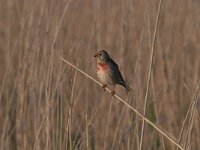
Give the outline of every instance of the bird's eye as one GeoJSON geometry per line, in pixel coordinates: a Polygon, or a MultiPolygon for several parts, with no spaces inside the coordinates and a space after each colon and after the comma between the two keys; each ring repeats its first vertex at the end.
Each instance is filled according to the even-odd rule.
{"type": "Polygon", "coordinates": [[[102,54],[98,54],[101,56],[102,56],[102,54]]]}

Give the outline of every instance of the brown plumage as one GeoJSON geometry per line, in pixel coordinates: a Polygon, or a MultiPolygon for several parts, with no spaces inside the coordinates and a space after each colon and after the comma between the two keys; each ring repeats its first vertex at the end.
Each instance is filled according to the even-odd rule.
{"type": "Polygon", "coordinates": [[[95,54],[95,56],[97,59],[97,75],[100,81],[104,84],[103,88],[104,88],[108,85],[106,84],[113,85],[117,85],[115,84],[121,85],[126,88],[127,92],[128,91],[132,90],[125,82],[120,72],[118,65],[111,59],[109,55],[105,50],[102,50],[95,54]]]}

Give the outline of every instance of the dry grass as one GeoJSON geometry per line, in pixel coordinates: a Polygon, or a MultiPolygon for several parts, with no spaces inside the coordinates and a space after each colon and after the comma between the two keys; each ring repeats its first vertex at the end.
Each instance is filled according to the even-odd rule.
{"type": "Polygon", "coordinates": [[[176,142],[188,149],[195,150],[200,149],[200,124],[199,91],[198,84],[200,80],[200,32],[199,28],[200,24],[200,4],[198,0],[186,1],[175,1],[171,0],[163,1],[157,33],[154,56],[150,79],[148,75],[152,50],[152,43],[159,3],[159,0],[145,1],[138,1],[128,0],[124,1],[90,0],[65,1],[61,0],[34,0],[23,1],[9,0],[5,1],[1,0],[0,5],[0,111],[0,149],[132,149],[151,149],[156,150],[167,149],[179,149],[169,138],[174,136],[176,142]],[[135,94],[125,92],[123,88],[116,86],[116,92],[119,99],[126,103],[120,103],[108,93],[103,91],[101,87],[93,81],[61,61],[60,56],[65,59],[96,79],[94,53],[102,49],[108,49],[113,58],[117,61],[127,82],[135,89],[135,94]],[[146,117],[137,114],[143,114],[148,80],[150,81],[146,109],[146,117]],[[146,121],[143,139],[141,137],[142,122],[141,117],[146,121]],[[165,136],[161,131],[166,131],[170,137],[165,136]],[[159,127],[161,132],[154,127],[159,127]],[[142,139],[142,147],[140,145],[142,139]]]}

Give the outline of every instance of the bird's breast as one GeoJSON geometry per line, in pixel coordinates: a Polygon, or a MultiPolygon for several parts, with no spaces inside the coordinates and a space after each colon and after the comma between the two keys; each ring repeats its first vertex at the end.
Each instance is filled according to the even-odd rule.
{"type": "Polygon", "coordinates": [[[106,73],[109,69],[109,65],[106,63],[98,63],[97,66],[97,71],[106,71],[106,73]]]}
{"type": "Polygon", "coordinates": [[[112,85],[115,84],[112,79],[110,75],[111,74],[111,70],[110,69],[109,64],[103,63],[98,63],[97,66],[97,73],[99,80],[103,83],[112,85]]]}

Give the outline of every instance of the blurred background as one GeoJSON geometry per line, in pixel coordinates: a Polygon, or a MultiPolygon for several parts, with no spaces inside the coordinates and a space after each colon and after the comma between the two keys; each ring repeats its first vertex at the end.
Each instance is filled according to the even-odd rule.
{"type": "MultiPolygon", "coordinates": [[[[0,132],[0,149],[5,150],[17,149],[22,150],[35,149],[39,150],[76,149],[122,149],[126,150],[139,149],[142,124],[142,120],[133,112],[109,93],[104,91],[100,86],[60,60],[60,56],[75,65],[96,79],[96,62],[94,55],[98,50],[106,49],[114,60],[118,63],[120,69],[127,83],[135,90],[135,94],[127,92],[120,86],[116,86],[116,93],[143,114],[145,97],[147,86],[152,42],[158,10],[159,0],[98,0],[94,1],[90,0],[14,0],[0,1],[0,132]]],[[[146,116],[155,124],[163,129],[183,145],[187,142],[188,149],[195,150],[200,149],[200,107],[198,102],[191,106],[197,85],[200,79],[200,0],[183,0],[179,1],[169,0],[163,0],[160,15],[155,44],[155,50],[147,104],[146,116]]],[[[175,150],[176,146],[150,126],[145,124],[144,136],[142,150],[175,150]]],[[[198,100],[198,92],[196,92],[195,100],[198,100]]]]}

